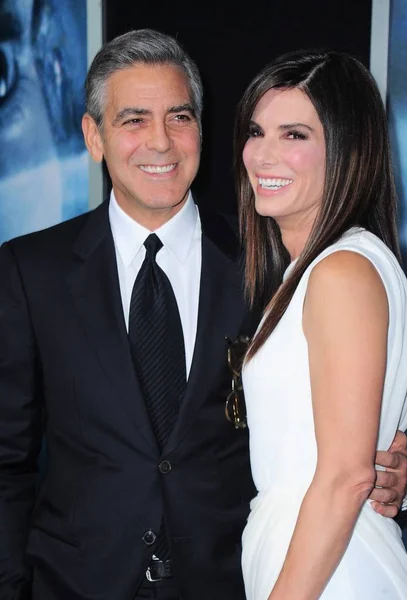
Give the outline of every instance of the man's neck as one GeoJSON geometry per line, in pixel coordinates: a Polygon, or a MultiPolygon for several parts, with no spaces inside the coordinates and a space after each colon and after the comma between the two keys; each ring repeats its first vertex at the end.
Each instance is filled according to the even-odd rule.
{"type": "Polygon", "coordinates": [[[179,203],[169,207],[159,208],[141,207],[139,206],[135,207],[132,203],[124,201],[115,195],[115,198],[118,205],[129,217],[145,228],[152,232],[158,229],[174,217],[186,204],[189,194],[189,192],[179,203]]]}

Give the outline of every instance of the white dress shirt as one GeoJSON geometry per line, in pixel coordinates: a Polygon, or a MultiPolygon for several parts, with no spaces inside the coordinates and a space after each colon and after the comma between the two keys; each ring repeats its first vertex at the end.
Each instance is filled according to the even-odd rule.
{"type": "MultiPolygon", "coordinates": [[[[198,209],[194,202],[190,193],[185,204],[179,212],[161,227],[154,231],[163,244],[156,257],[157,264],[163,269],[171,283],[178,306],[184,337],[187,378],[191,367],[197,326],[202,255],[201,244],[201,225],[198,209]]],[[[151,232],[134,220],[121,209],[116,200],[112,190],[109,207],[109,218],[114,241],[123,309],[126,326],[128,330],[130,300],[134,283],[145,257],[144,242],[151,232]]]]}

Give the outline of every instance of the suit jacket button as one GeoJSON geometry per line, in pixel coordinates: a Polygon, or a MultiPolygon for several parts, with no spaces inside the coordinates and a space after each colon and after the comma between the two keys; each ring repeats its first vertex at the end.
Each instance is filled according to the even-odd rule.
{"type": "Polygon", "coordinates": [[[156,536],[152,530],[147,530],[142,537],[143,542],[147,545],[153,545],[156,539],[156,536]]]}
{"type": "Polygon", "coordinates": [[[159,465],[159,471],[163,474],[164,474],[168,473],[171,469],[172,467],[170,462],[166,460],[163,460],[159,465]]]}

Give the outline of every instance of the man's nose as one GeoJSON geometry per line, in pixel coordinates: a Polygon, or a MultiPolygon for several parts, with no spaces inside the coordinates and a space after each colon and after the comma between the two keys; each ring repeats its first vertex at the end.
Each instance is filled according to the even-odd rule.
{"type": "Polygon", "coordinates": [[[152,123],[149,130],[149,137],[146,143],[147,148],[161,153],[165,152],[169,150],[173,147],[173,141],[169,131],[165,123],[152,123]]]}

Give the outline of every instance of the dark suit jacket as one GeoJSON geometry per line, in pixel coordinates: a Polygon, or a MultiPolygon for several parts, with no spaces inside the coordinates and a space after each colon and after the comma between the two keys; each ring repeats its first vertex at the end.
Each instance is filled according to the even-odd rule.
{"type": "Polygon", "coordinates": [[[163,514],[167,522],[176,577],[182,598],[189,600],[244,600],[240,566],[240,539],[254,491],[249,465],[247,430],[236,430],[224,418],[224,402],[230,386],[225,336],[237,337],[245,315],[241,281],[241,258],[236,235],[222,217],[201,212],[203,231],[199,317],[194,356],[186,393],[179,417],[162,455],[157,448],[133,366],[124,322],[114,250],[106,202],[96,210],[52,228],[5,243],[0,253],[0,600],[19,600],[32,597],[36,600],[132,600],[154,548],[146,544],[145,531],[158,532],[163,514]],[[35,499],[36,465],[42,434],[42,422],[46,423],[48,463],[45,479],[35,499]],[[158,466],[163,459],[171,462],[171,471],[162,474],[158,466]]]}

